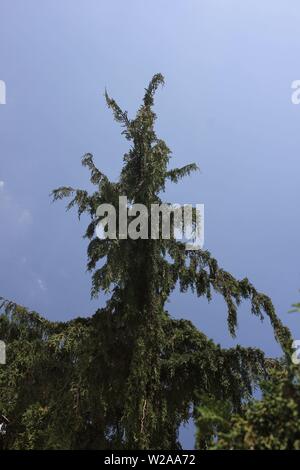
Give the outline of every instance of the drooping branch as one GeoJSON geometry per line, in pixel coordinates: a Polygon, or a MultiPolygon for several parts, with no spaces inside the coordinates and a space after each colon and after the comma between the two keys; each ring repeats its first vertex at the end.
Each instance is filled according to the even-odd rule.
{"type": "Polygon", "coordinates": [[[199,169],[199,168],[196,164],[192,163],[194,164],[188,164],[181,168],[176,168],[169,170],[166,174],[166,178],[170,179],[173,183],[177,183],[180,179],[190,175],[192,172],[200,170],[199,169]]]}

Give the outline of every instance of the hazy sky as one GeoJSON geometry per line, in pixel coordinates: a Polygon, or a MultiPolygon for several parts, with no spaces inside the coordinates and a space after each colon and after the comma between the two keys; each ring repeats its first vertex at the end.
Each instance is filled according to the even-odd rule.
{"type": "MultiPolygon", "coordinates": [[[[113,179],[118,176],[127,145],[105,104],[103,94],[105,88],[133,116],[152,74],[160,72],[165,76],[166,86],[158,92],[156,100],[157,132],[173,151],[172,165],[177,167],[193,161],[200,166],[201,172],[168,189],[165,198],[172,202],[205,204],[206,220],[205,246],[218,260],[220,265],[239,278],[248,277],[258,289],[270,295],[282,320],[291,328],[295,337],[300,339],[300,316],[287,313],[291,303],[297,301],[300,284],[299,239],[300,107],[291,103],[291,82],[300,78],[300,0],[180,0],[109,0],[0,0],[0,79],[6,82],[6,105],[0,105],[0,295],[18,302],[52,319],[69,319],[78,315],[91,315],[103,300],[90,302],[90,277],[85,273],[86,241],[81,239],[87,220],[79,223],[75,213],[65,213],[64,203],[50,204],[49,192],[62,184],[89,189],[88,171],[79,164],[84,152],[93,152],[97,166],[113,179]]],[[[211,305],[188,294],[174,294],[168,307],[169,312],[191,320],[210,337],[227,347],[237,343],[261,347],[269,355],[279,355],[268,320],[262,323],[250,314],[247,302],[240,308],[238,340],[232,340],[227,330],[225,304],[217,295],[211,305]]],[[[192,446],[193,438],[190,429],[183,436],[185,446],[192,446]]]]}

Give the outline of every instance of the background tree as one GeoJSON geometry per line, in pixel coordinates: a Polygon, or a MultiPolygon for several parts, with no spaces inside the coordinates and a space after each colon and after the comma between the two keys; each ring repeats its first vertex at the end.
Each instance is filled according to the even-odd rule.
{"type": "Polygon", "coordinates": [[[96,211],[99,204],[108,203],[118,206],[119,196],[127,196],[129,204],[142,203],[149,209],[152,203],[161,203],[167,180],[177,182],[197,169],[195,164],[173,169],[168,168],[171,153],[165,142],[157,137],[154,128],[156,116],[153,110],[154,94],[159,85],[163,84],[163,76],[156,74],[145,91],[144,98],[135,118],[131,119],[106,92],[106,101],[116,120],[123,128],[122,133],[130,143],[130,149],[124,156],[124,164],[118,181],[112,182],[97,168],[91,154],[86,154],[81,163],[89,169],[96,192],[89,194],[84,190],[64,186],[53,191],[54,200],[71,197],[68,207],[78,206],[78,214],[87,213],[91,219],[84,236],[88,239],[88,270],[92,272],[92,296],[96,297],[102,291],[111,293],[105,306],[88,319],[76,319],[71,322],[53,324],[15,304],[4,301],[2,307],[5,313],[0,320],[0,335],[8,344],[8,366],[0,370],[0,376],[3,386],[0,393],[0,408],[10,420],[7,435],[3,441],[4,448],[91,448],[164,449],[179,448],[178,431],[180,424],[193,416],[204,395],[228,402],[232,412],[238,412],[258,382],[267,373],[264,355],[258,349],[240,347],[224,350],[210,340],[187,320],[173,320],[165,308],[165,304],[177,284],[183,293],[189,289],[211,301],[213,291],[222,295],[228,307],[228,329],[234,337],[237,324],[237,308],[242,299],[250,299],[252,313],[263,319],[264,313],[269,317],[275,336],[288,356],[291,342],[290,334],[277,317],[270,299],[257,291],[247,279],[237,280],[230,274],[219,267],[217,262],[206,250],[186,251],[185,244],[174,239],[164,240],[98,239],[95,232],[98,221],[96,211]],[[15,374],[10,378],[11,369],[15,374]]]}
{"type": "Polygon", "coordinates": [[[230,403],[212,402],[205,406],[201,405],[197,422],[197,448],[248,450],[300,450],[300,382],[299,367],[289,367],[283,366],[281,370],[274,369],[269,379],[261,383],[262,399],[251,401],[243,406],[239,414],[230,414],[230,403]]]}
{"type": "MultiPolygon", "coordinates": [[[[260,383],[262,398],[258,400],[251,399],[243,404],[238,414],[232,412],[232,405],[227,401],[214,400],[211,396],[204,396],[198,409],[198,414],[196,420],[197,425],[196,446],[201,449],[277,450],[300,450],[300,378],[299,365],[293,364],[286,358],[281,360],[268,359],[264,362],[268,369],[268,377],[260,383]]],[[[291,312],[299,312],[299,304],[295,303],[291,312]]],[[[291,357],[298,356],[297,352],[291,357]]]]}

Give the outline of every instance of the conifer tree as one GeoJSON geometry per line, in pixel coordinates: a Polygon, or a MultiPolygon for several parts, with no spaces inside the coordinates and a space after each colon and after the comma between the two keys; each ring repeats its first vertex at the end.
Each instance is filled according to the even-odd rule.
{"type": "MultiPolygon", "coordinates": [[[[18,377],[12,387],[17,389],[20,400],[15,403],[9,402],[9,390],[0,396],[0,406],[13,423],[4,445],[9,448],[80,448],[171,449],[179,448],[178,431],[181,423],[188,420],[206,394],[214,400],[225,400],[230,404],[232,412],[238,413],[244,400],[251,396],[253,388],[267,372],[264,356],[258,349],[237,347],[225,350],[216,345],[186,319],[174,320],[166,310],[166,302],[178,284],[181,293],[190,289],[198,296],[204,296],[210,301],[214,292],[222,295],[228,307],[228,328],[233,337],[236,331],[238,306],[243,299],[250,300],[252,313],[260,318],[269,317],[276,338],[288,357],[291,343],[290,333],[277,317],[270,299],[257,291],[247,278],[238,280],[221,268],[209,252],[203,250],[187,251],[183,242],[174,239],[99,239],[96,235],[96,226],[99,221],[96,212],[99,205],[108,203],[118,207],[119,196],[126,196],[129,203],[141,203],[150,209],[151,204],[161,203],[167,181],[176,182],[198,169],[193,163],[180,168],[169,169],[171,153],[165,142],[157,137],[155,132],[154,93],[165,81],[160,73],[151,79],[135,118],[131,119],[106,92],[105,99],[115,119],[122,127],[122,133],[130,143],[130,150],[124,155],[122,171],[117,182],[110,181],[96,166],[92,155],[87,153],[81,162],[90,172],[90,179],[96,190],[92,193],[68,186],[53,190],[53,200],[71,197],[67,209],[77,206],[79,216],[86,212],[91,219],[84,236],[88,239],[87,268],[92,274],[91,296],[96,297],[103,292],[110,293],[109,301],[89,319],[77,319],[67,323],[53,324],[11,302],[3,302],[4,315],[0,323],[0,333],[8,344],[8,356],[14,354],[10,345],[13,340],[25,348],[33,340],[38,351],[31,358],[36,389],[34,396],[29,396],[27,377],[17,364],[15,370],[18,377]],[[45,385],[49,372],[53,383],[45,385]],[[42,410],[43,418],[40,423],[38,410],[42,410]]],[[[7,378],[3,368],[0,372],[3,381],[7,378]]]]}

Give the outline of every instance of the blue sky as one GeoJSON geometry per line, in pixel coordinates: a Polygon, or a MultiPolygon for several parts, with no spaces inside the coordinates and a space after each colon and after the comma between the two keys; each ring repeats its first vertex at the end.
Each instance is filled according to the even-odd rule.
{"type": "MultiPolygon", "coordinates": [[[[167,188],[166,198],[172,202],[205,204],[206,220],[205,246],[218,260],[220,265],[238,277],[248,277],[258,289],[270,295],[282,320],[292,329],[295,338],[300,338],[300,317],[287,313],[292,302],[297,301],[300,284],[299,237],[300,107],[291,103],[291,82],[300,78],[300,3],[296,0],[255,0],[244,2],[237,0],[151,0],[111,0],[107,2],[99,0],[0,0],[0,79],[6,82],[6,105],[0,105],[0,295],[12,299],[55,320],[65,320],[80,315],[91,315],[104,300],[90,302],[90,277],[85,273],[86,243],[81,237],[87,220],[78,221],[75,214],[65,212],[63,203],[51,204],[49,194],[52,189],[62,185],[89,188],[88,173],[80,164],[80,157],[87,152],[93,153],[98,167],[112,178],[117,178],[127,145],[105,104],[103,94],[105,88],[132,116],[139,105],[145,87],[154,73],[162,72],[167,85],[158,92],[156,100],[157,132],[173,151],[173,167],[196,161],[202,170],[179,185],[167,188]]],[[[176,316],[190,319],[211,338],[227,347],[238,343],[261,347],[267,354],[276,355],[280,353],[267,320],[263,323],[251,316],[247,302],[240,308],[238,337],[233,341],[227,330],[225,304],[218,296],[209,304],[190,295],[174,293],[167,308],[176,316]]],[[[188,446],[192,439],[190,429],[184,437],[188,446]]]]}

